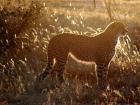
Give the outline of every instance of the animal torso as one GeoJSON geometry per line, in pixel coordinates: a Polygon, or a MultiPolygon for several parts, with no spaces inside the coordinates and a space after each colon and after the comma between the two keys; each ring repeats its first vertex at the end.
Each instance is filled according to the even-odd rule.
{"type": "Polygon", "coordinates": [[[52,56],[53,54],[55,58],[62,59],[67,58],[68,54],[70,53],[74,55],[77,59],[85,61],[92,61],[99,62],[97,61],[101,60],[105,62],[110,61],[112,57],[114,55],[115,45],[116,44],[112,45],[112,41],[109,41],[110,39],[108,41],[107,37],[103,36],[103,35],[92,37],[85,36],[79,35],[77,35],[66,33],[59,35],[53,38],[50,42],[48,49],[49,53],[50,51],[52,56]],[[108,56],[111,54],[112,56],[108,56]],[[107,43],[107,47],[106,45],[107,43]]]}

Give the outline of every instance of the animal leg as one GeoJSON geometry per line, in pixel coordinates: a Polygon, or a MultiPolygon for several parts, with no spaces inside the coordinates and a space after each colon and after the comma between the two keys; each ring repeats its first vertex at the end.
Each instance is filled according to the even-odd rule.
{"type": "Polygon", "coordinates": [[[97,64],[97,71],[96,69],[97,75],[97,80],[98,88],[102,90],[105,90],[107,86],[107,81],[108,69],[108,65],[106,64],[97,64]]]}
{"type": "Polygon", "coordinates": [[[44,71],[39,77],[39,80],[43,80],[49,75],[52,70],[54,61],[54,58],[53,57],[49,57],[48,55],[48,61],[47,66],[44,71]]]}
{"type": "Polygon", "coordinates": [[[53,69],[52,73],[53,75],[53,73],[57,75],[56,76],[60,83],[62,83],[64,80],[63,75],[65,67],[66,61],[67,60],[64,61],[56,60],[56,62],[53,69]]]}

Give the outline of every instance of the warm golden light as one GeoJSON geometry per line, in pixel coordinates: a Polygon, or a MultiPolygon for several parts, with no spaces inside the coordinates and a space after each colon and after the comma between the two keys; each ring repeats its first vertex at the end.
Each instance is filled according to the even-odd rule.
{"type": "MultiPolygon", "coordinates": [[[[0,105],[95,105],[120,105],[124,104],[139,105],[140,101],[140,0],[0,0],[0,105]],[[91,39],[99,35],[103,40],[90,45],[88,40],[84,45],[80,40],[76,40],[74,45],[70,47],[78,46],[76,51],[82,55],[83,53],[89,55],[90,51],[82,49],[93,48],[98,56],[95,56],[96,61],[87,62],[79,60],[70,53],[67,61],[65,67],[59,64],[55,66],[59,61],[64,62],[64,56],[61,61],[54,59],[52,66],[48,58],[49,53],[48,50],[48,46],[51,40],[56,36],[63,33],[69,33],[83,36],[91,39]],[[121,21],[128,29],[127,37],[120,37],[115,49],[111,52],[109,50],[104,51],[105,47],[110,47],[116,42],[110,37],[123,33],[120,27],[111,28],[109,31],[108,36],[104,39],[103,32],[107,25],[113,21],[121,21]],[[45,80],[39,81],[38,77],[46,70],[47,63],[50,63],[49,67],[56,67],[45,74],[50,74],[43,79],[45,80]],[[105,65],[106,57],[108,59],[115,50],[115,54],[106,68],[105,65]],[[101,86],[99,87],[100,82],[105,82],[104,76],[108,83],[101,85],[107,88],[103,90],[101,86]],[[107,39],[105,43],[102,45],[101,52],[96,47],[101,45],[101,43],[107,39]],[[99,63],[100,67],[96,66],[97,61],[104,61],[99,63]],[[59,76],[60,76],[65,80],[61,83],[59,76]],[[98,57],[103,53],[107,53],[102,57],[98,57]],[[62,73],[62,68],[65,74],[57,75],[62,73]],[[113,30],[116,34],[110,34],[113,30]],[[114,29],[120,29],[119,32],[114,29]],[[99,71],[99,67],[103,69],[99,71]],[[112,44],[108,43],[112,42],[112,44]]],[[[62,39],[60,39],[59,44],[56,40],[56,45],[62,44],[53,53],[61,55],[66,51],[65,45],[70,46],[69,38],[66,38],[65,43],[62,43],[62,39]]],[[[93,57],[93,56],[85,56],[89,59],[93,57]]],[[[55,50],[55,46],[51,49],[55,50]]]]}

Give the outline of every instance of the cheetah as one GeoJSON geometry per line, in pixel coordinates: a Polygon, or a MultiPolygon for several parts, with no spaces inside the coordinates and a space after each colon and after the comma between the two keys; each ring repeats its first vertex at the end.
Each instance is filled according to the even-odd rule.
{"type": "Polygon", "coordinates": [[[56,36],[51,39],[48,45],[48,61],[47,66],[45,70],[40,76],[40,80],[43,80],[49,74],[53,72],[57,72],[57,74],[61,81],[62,79],[63,81],[63,75],[68,56],[70,53],[76,58],[79,60],[89,62],[95,62],[96,66],[97,86],[102,90],[106,89],[107,85],[107,80],[108,68],[109,64],[115,53],[115,47],[117,43],[117,41],[119,37],[123,37],[126,35],[127,31],[126,27],[123,23],[119,21],[114,21],[116,22],[111,22],[104,30],[104,31],[93,37],[85,36],[81,35],[77,35],[69,33],[64,33],[56,36]],[[55,59],[55,63],[54,61],[55,59]]]}

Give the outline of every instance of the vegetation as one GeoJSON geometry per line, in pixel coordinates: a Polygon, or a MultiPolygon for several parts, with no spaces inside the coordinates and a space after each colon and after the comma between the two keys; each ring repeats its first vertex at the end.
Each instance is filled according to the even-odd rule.
{"type": "Polygon", "coordinates": [[[79,1],[77,0],[69,2],[64,0],[63,2],[60,0],[56,1],[46,0],[33,0],[35,1],[27,0],[22,1],[18,0],[4,0],[0,2],[0,104],[17,105],[54,105],[52,104],[61,105],[80,105],[107,104],[111,105],[118,104],[140,104],[140,36],[139,8],[140,0],[122,0],[114,2],[111,0],[105,0],[105,7],[103,1],[96,1],[96,9],[94,3],[95,1],[88,3],[83,0],[79,1]],[[42,71],[45,67],[47,60],[47,46],[51,38],[59,33],[68,32],[84,35],[88,35],[93,36],[97,33],[102,31],[108,23],[113,20],[120,20],[126,23],[129,29],[129,33],[130,38],[120,39],[116,49],[116,54],[110,66],[108,80],[109,78],[109,83],[107,91],[102,94],[102,97],[96,97],[97,95],[94,90],[95,90],[96,78],[95,74],[94,65],[80,63],[75,61],[70,57],[68,62],[66,66],[65,81],[59,88],[57,87],[53,90],[46,92],[45,88],[52,84],[57,84],[57,76],[55,79],[50,77],[49,82],[45,81],[40,84],[36,83],[35,79],[42,71]],[[44,87],[43,93],[40,93],[40,88],[44,87]]]}

